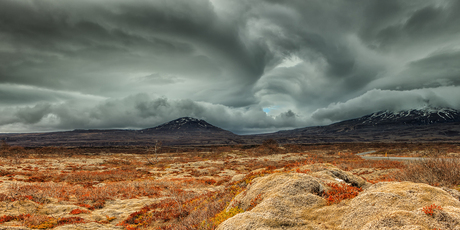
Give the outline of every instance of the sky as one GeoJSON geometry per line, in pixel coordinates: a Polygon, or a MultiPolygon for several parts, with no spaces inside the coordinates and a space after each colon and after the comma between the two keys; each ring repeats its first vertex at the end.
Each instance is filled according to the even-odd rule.
{"type": "Polygon", "coordinates": [[[0,0],[0,132],[38,132],[79,129],[148,128],[185,116],[203,119],[212,124],[239,134],[260,133],[311,126],[324,125],[384,110],[397,111],[430,107],[446,107],[460,109],[460,1],[454,0],[288,0],[138,0],[134,1],[118,0],[0,0]]]}

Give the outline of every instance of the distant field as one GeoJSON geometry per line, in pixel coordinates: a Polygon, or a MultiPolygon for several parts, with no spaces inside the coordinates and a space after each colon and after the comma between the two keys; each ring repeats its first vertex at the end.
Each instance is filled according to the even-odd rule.
{"type": "MultiPolygon", "coordinates": [[[[244,210],[225,211],[230,201],[238,194],[244,191],[255,178],[275,173],[295,173],[310,174],[327,163],[344,171],[360,177],[372,184],[382,181],[393,181],[406,180],[456,188],[460,182],[446,175],[436,174],[428,172],[429,168],[442,167],[443,170],[453,169],[451,177],[456,177],[455,165],[449,164],[448,160],[435,161],[430,163],[407,163],[394,161],[368,161],[354,154],[374,150],[373,155],[432,157],[439,159],[460,157],[460,146],[456,144],[435,143],[425,144],[341,144],[319,145],[280,145],[273,141],[266,141],[263,145],[255,146],[186,147],[188,148],[158,147],[155,154],[155,147],[105,148],[32,148],[12,147],[4,144],[0,151],[0,227],[7,227],[72,229],[77,226],[94,229],[214,229],[226,219],[244,210]]],[[[331,203],[340,203],[343,197],[331,203]]],[[[326,193],[320,195],[331,200],[326,193]]]]}

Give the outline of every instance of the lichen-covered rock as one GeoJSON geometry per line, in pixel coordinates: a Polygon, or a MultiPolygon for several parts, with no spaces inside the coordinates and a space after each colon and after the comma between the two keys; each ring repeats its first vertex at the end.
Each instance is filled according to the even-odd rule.
{"type": "Polygon", "coordinates": [[[59,226],[53,229],[56,230],[85,230],[89,229],[108,230],[112,230],[125,229],[125,228],[121,226],[109,225],[105,225],[93,222],[88,222],[90,223],[75,224],[59,226]]]}
{"type": "MultiPolygon", "coordinates": [[[[442,189],[423,184],[408,182],[384,182],[369,186],[356,197],[350,200],[344,200],[338,204],[327,205],[324,199],[318,195],[325,189],[323,182],[330,180],[297,173],[280,173],[258,178],[248,187],[247,191],[240,194],[232,201],[231,205],[246,209],[251,207],[251,201],[260,199],[252,210],[241,213],[223,222],[217,229],[221,230],[246,229],[315,229],[372,230],[383,229],[390,230],[403,229],[408,230],[455,229],[460,230],[460,201],[455,197],[442,189]],[[432,214],[426,212],[426,208],[434,204],[439,208],[434,208],[432,214]]],[[[331,174],[341,176],[342,172],[333,174],[334,170],[324,168],[314,173],[320,172],[328,177],[335,178],[331,174]]]]}
{"type": "Polygon", "coordinates": [[[38,204],[32,201],[28,200],[18,200],[20,201],[15,201],[11,203],[7,204],[5,203],[7,202],[1,202],[0,205],[0,215],[18,215],[26,213],[35,213],[40,208],[38,204]]]}
{"type": "Polygon", "coordinates": [[[245,174],[236,174],[236,176],[235,174],[229,182],[230,183],[231,183],[242,180],[247,175],[245,174]]]}
{"type": "Polygon", "coordinates": [[[58,204],[60,205],[54,204],[49,204],[45,205],[40,209],[38,213],[42,215],[46,215],[63,216],[67,214],[74,209],[78,209],[77,208],[81,209],[85,209],[86,208],[82,208],[76,205],[64,205],[58,204]]]}
{"type": "Polygon", "coordinates": [[[217,230],[268,230],[282,229],[297,230],[306,229],[301,225],[293,225],[289,222],[285,222],[274,216],[269,213],[265,213],[255,212],[249,211],[251,212],[245,212],[237,215],[224,222],[218,226],[217,230]]]}
{"type": "Polygon", "coordinates": [[[447,229],[460,229],[460,202],[445,191],[441,189],[424,184],[408,182],[387,182],[373,185],[350,202],[348,212],[344,215],[342,223],[340,227],[343,229],[361,229],[365,230],[378,229],[432,229],[436,228],[447,229]],[[441,210],[436,209],[433,215],[427,215],[422,209],[433,204],[443,207],[441,210]]]}
{"type": "Polygon", "coordinates": [[[322,179],[323,182],[344,182],[352,186],[362,188],[366,188],[372,185],[364,180],[364,179],[349,172],[344,171],[331,164],[324,163],[322,164],[318,164],[306,165],[299,168],[300,171],[306,170],[310,171],[312,176],[322,179]]]}
{"type": "Polygon", "coordinates": [[[252,183],[248,185],[247,190],[239,194],[233,199],[228,208],[237,207],[246,210],[250,207],[251,201],[255,201],[256,199],[260,202],[267,198],[281,193],[284,196],[293,196],[312,193],[313,194],[322,194],[324,187],[318,180],[311,176],[305,174],[295,173],[277,173],[275,174],[271,174],[267,176],[254,179],[252,183]]]}
{"type": "Polygon", "coordinates": [[[458,190],[446,188],[447,187],[442,187],[442,189],[451,195],[455,198],[460,201],[460,192],[458,190]]]}
{"type": "Polygon", "coordinates": [[[333,175],[333,176],[344,181],[345,182],[355,187],[357,187],[362,188],[367,186],[368,184],[370,187],[370,184],[360,177],[352,174],[352,173],[347,172],[337,169],[330,169],[326,171],[330,173],[333,175]]]}
{"type": "Polygon", "coordinates": [[[246,191],[241,193],[230,203],[229,208],[237,207],[247,211],[251,206],[257,205],[250,211],[237,215],[221,224],[218,229],[224,230],[237,229],[276,229],[280,227],[294,229],[307,223],[301,217],[306,209],[325,205],[326,201],[318,195],[324,191],[324,186],[315,178],[306,174],[294,173],[276,173],[264,177],[256,178],[248,187],[246,191]]]}

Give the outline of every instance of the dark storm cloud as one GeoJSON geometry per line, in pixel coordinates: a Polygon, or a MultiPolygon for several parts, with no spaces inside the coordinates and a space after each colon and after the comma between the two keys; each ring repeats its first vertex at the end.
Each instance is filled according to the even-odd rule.
{"type": "Polygon", "coordinates": [[[274,0],[176,0],[102,1],[4,0],[0,2],[0,122],[0,131],[26,131],[83,128],[98,128],[149,127],[182,116],[195,116],[236,132],[257,132],[327,123],[360,116],[380,110],[397,110],[427,106],[446,106],[460,108],[458,100],[445,92],[453,94],[460,89],[460,2],[455,0],[428,1],[378,0],[339,1],[305,0],[278,1],[274,0]],[[267,113],[262,108],[276,108],[267,113]]]}
{"type": "MultiPolygon", "coordinates": [[[[255,44],[247,47],[240,38],[238,32],[239,24],[224,23],[215,13],[212,4],[205,0],[187,1],[139,1],[127,3],[123,1],[113,1],[109,4],[96,1],[65,2],[47,1],[7,1],[1,1],[0,26],[2,34],[9,45],[7,52],[3,52],[1,58],[4,62],[0,71],[3,83],[30,84],[51,89],[79,90],[86,93],[111,95],[114,90],[128,92],[120,82],[126,81],[127,75],[139,72],[143,74],[172,74],[184,78],[207,80],[211,82],[225,81],[237,87],[253,84],[263,72],[266,52],[255,44]],[[19,14],[29,15],[19,18],[19,14]]],[[[237,99],[233,103],[230,99],[228,104],[240,104],[237,99]]],[[[191,83],[192,87],[196,87],[200,89],[200,85],[191,83]]],[[[246,98],[251,98],[251,94],[246,94],[246,98]]]]}
{"type": "Polygon", "coordinates": [[[421,59],[408,63],[403,71],[391,77],[378,79],[369,85],[378,86],[383,89],[388,89],[409,90],[421,88],[445,86],[460,86],[460,50],[443,50],[439,51],[421,59]]]}
{"type": "Polygon", "coordinates": [[[439,45],[450,40],[458,37],[458,33],[460,29],[460,16],[458,13],[460,10],[460,2],[456,1],[399,1],[391,0],[389,1],[375,1],[368,6],[368,14],[371,19],[362,31],[362,37],[367,41],[383,49],[394,49],[417,46],[422,44],[439,45]]]}

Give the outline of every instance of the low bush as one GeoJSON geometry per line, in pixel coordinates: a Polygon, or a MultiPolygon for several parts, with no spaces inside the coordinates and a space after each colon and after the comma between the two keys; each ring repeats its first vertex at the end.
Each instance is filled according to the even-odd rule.
{"type": "Polygon", "coordinates": [[[460,158],[429,158],[410,163],[399,173],[395,175],[395,179],[403,181],[410,181],[420,183],[426,183],[432,185],[445,186],[450,187],[454,187],[460,184],[460,158]]]}
{"type": "Polygon", "coordinates": [[[347,199],[351,199],[359,195],[359,192],[363,191],[363,189],[347,185],[348,184],[342,183],[338,184],[332,183],[326,183],[330,188],[330,189],[322,195],[327,199],[328,205],[340,203],[342,200],[347,199]]]}
{"type": "Polygon", "coordinates": [[[433,215],[436,210],[442,210],[442,207],[440,206],[436,206],[435,204],[431,204],[433,205],[423,207],[422,210],[426,215],[428,215],[433,216],[433,215]]]}
{"type": "Polygon", "coordinates": [[[89,213],[91,212],[87,210],[77,209],[79,208],[75,209],[74,209],[70,211],[70,214],[75,215],[77,215],[83,213],[89,213]]]}
{"type": "Polygon", "coordinates": [[[21,214],[19,215],[4,215],[0,217],[0,224],[11,221],[22,221],[26,218],[30,217],[30,214],[21,214]]]}
{"type": "Polygon", "coordinates": [[[69,217],[59,218],[49,217],[41,215],[22,214],[18,215],[5,215],[0,218],[0,224],[11,221],[23,221],[25,226],[29,228],[36,229],[46,229],[53,228],[59,226],[68,224],[85,223],[86,221],[79,217],[69,217]]]}

